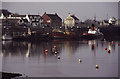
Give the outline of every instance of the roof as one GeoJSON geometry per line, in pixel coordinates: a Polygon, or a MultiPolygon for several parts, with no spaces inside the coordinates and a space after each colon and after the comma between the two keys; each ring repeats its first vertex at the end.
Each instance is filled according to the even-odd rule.
{"type": "Polygon", "coordinates": [[[106,23],[108,23],[108,20],[102,20],[106,23]]]}
{"type": "Polygon", "coordinates": [[[24,15],[15,14],[11,15],[11,17],[25,17],[27,15],[24,15]]]}
{"type": "Polygon", "coordinates": [[[62,20],[56,13],[54,14],[45,14],[47,15],[53,20],[59,20],[57,19],[62,20]]]}
{"type": "Polygon", "coordinates": [[[14,14],[5,9],[1,9],[3,10],[0,10],[0,15],[3,13],[4,16],[9,16],[10,14],[14,14]]]}
{"type": "Polygon", "coordinates": [[[38,17],[41,15],[28,15],[28,17],[32,16],[33,17],[37,16],[38,17]]]}
{"type": "Polygon", "coordinates": [[[35,17],[40,17],[40,19],[44,19],[39,15],[28,15],[28,17],[32,17],[30,16],[35,17]]]}
{"type": "Polygon", "coordinates": [[[71,15],[71,17],[75,19],[75,20],[79,20],[75,15],[71,15]]]}
{"type": "Polygon", "coordinates": [[[28,20],[26,19],[21,19],[25,22],[28,22],[28,20]]]}

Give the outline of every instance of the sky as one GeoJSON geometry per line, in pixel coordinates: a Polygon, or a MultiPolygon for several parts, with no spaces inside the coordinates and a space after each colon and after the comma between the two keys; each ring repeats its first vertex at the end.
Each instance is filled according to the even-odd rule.
{"type": "Polygon", "coordinates": [[[5,2],[116,2],[120,1],[120,0],[0,0],[0,1],[5,2]]]}
{"type": "Polygon", "coordinates": [[[95,15],[96,17],[96,19],[100,21],[108,18],[113,17],[118,18],[118,2],[2,2],[2,8],[4,9],[8,9],[10,12],[22,14],[40,14],[41,16],[45,13],[43,12],[52,13],[56,13],[63,19],[67,17],[68,15],[68,13],[74,14],[77,17],[82,21],[86,20],[87,19],[94,19],[95,15]]]}

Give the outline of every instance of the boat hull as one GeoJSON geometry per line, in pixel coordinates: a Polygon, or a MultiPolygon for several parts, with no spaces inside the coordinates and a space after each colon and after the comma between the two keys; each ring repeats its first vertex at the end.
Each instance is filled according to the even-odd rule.
{"type": "Polygon", "coordinates": [[[70,35],[58,32],[53,32],[52,34],[53,38],[58,39],[74,39],[76,36],[72,34],[68,34],[70,35]]]}
{"type": "Polygon", "coordinates": [[[94,34],[87,33],[83,33],[82,38],[87,39],[98,39],[103,37],[103,34],[102,33],[94,34]]]}

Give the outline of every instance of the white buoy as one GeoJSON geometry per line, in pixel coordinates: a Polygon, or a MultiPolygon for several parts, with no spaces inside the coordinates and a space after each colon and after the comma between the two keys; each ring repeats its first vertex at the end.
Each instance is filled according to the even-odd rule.
{"type": "Polygon", "coordinates": [[[97,66],[96,64],[96,70],[100,69],[99,68],[98,64],[97,66]]]}
{"type": "Polygon", "coordinates": [[[55,56],[57,56],[56,53],[55,56]]]}
{"type": "Polygon", "coordinates": [[[56,50],[55,53],[56,54],[57,54],[56,50]]]}
{"type": "Polygon", "coordinates": [[[79,58],[78,60],[80,64],[82,62],[83,61],[79,58]]]}
{"type": "Polygon", "coordinates": [[[58,56],[58,59],[60,59],[60,56],[58,56]]]}

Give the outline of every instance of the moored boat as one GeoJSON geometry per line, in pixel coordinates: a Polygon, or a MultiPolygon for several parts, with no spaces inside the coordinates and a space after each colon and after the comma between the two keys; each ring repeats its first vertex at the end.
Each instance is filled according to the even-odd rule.
{"type": "Polygon", "coordinates": [[[101,33],[99,29],[94,27],[94,25],[92,25],[90,29],[89,28],[88,32],[82,34],[82,38],[90,39],[94,39],[103,37],[103,33],[102,32],[101,33]]]}
{"type": "Polygon", "coordinates": [[[14,39],[9,35],[2,35],[2,41],[8,41],[14,39]]]}
{"type": "Polygon", "coordinates": [[[58,39],[72,39],[76,37],[74,32],[70,32],[67,30],[64,32],[60,30],[54,30],[52,33],[53,38],[58,39]]]}

